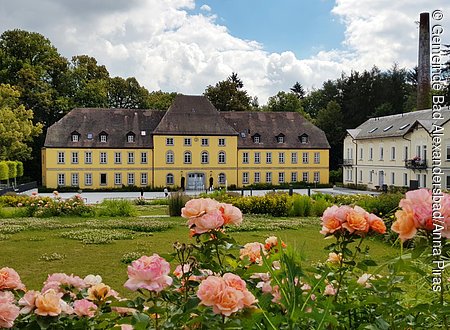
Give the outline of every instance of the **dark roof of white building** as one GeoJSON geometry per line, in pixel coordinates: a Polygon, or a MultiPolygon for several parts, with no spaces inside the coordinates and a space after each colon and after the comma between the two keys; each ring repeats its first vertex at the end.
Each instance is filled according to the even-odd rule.
{"type": "Polygon", "coordinates": [[[348,129],[347,132],[353,139],[365,139],[391,137],[395,137],[402,136],[409,132],[410,130],[418,125],[420,125],[429,132],[431,132],[433,123],[438,125],[442,125],[450,119],[450,109],[446,108],[442,108],[439,112],[443,118],[441,119],[433,119],[433,111],[430,109],[422,110],[387,116],[371,118],[366,121],[355,129],[348,129]]]}

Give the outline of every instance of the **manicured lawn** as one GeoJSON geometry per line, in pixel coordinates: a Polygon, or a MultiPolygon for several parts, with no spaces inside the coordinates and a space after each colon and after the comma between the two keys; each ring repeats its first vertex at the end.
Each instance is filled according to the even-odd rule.
{"type": "MultiPolygon", "coordinates": [[[[189,243],[193,241],[189,236],[185,219],[168,217],[165,206],[139,206],[139,217],[123,218],[68,218],[32,219],[28,218],[0,219],[0,268],[6,266],[14,268],[18,272],[29,289],[40,289],[48,274],[56,272],[63,272],[83,277],[89,274],[100,274],[103,278],[104,282],[123,294],[130,294],[122,286],[127,278],[126,269],[127,265],[121,261],[125,254],[135,252],[147,254],[172,252],[172,244],[176,241],[189,243]],[[102,244],[86,244],[99,242],[111,240],[102,244]]],[[[291,247],[303,254],[308,262],[326,261],[328,254],[323,248],[331,242],[324,239],[320,232],[320,218],[274,218],[263,216],[245,216],[242,228],[233,228],[233,237],[241,244],[256,241],[263,242],[269,236],[274,235],[278,236],[291,247]]],[[[378,260],[384,260],[398,253],[398,250],[371,238],[368,243],[371,248],[371,256],[378,260]]]]}

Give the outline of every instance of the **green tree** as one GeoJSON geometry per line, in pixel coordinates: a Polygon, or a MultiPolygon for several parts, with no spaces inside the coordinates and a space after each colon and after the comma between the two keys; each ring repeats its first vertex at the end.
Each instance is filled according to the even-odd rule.
{"type": "Polygon", "coordinates": [[[218,82],[215,86],[208,86],[205,91],[204,94],[219,111],[247,111],[252,109],[251,104],[252,98],[248,95],[247,91],[243,90],[244,85],[241,79],[239,79],[237,73],[232,73],[226,80],[218,82]]]}
{"type": "Polygon", "coordinates": [[[173,92],[171,93],[159,91],[152,91],[147,97],[145,109],[146,108],[158,110],[166,110],[169,108],[177,94],[177,93],[173,92]]]}
{"type": "Polygon", "coordinates": [[[95,58],[85,55],[79,55],[77,56],[73,56],[70,65],[69,71],[67,75],[68,88],[72,106],[79,107],[108,107],[108,91],[109,73],[104,65],[98,65],[97,61],[95,58]]]}
{"type": "Polygon", "coordinates": [[[327,105],[327,107],[320,110],[314,123],[325,132],[327,138],[331,148],[330,153],[330,169],[337,169],[342,162],[342,157],[343,139],[345,135],[345,129],[343,126],[343,116],[340,105],[335,101],[330,101],[327,105]]]}
{"type": "Polygon", "coordinates": [[[296,82],[290,90],[291,90],[291,92],[295,94],[299,99],[303,99],[304,98],[306,94],[302,85],[298,82],[296,82]]]}
{"type": "Polygon", "coordinates": [[[144,87],[142,87],[134,77],[124,79],[120,77],[116,77],[108,79],[108,101],[109,107],[116,108],[146,108],[149,94],[148,90],[144,87]]]}
{"type": "Polygon", "coordinates": [[[274,96],[269,97],[267,105],[267,110],[277,112],[303,112],[303,110],[300,99],[298,98],[296,94],[292,93],[288,93],[281,91],[274,96]]]}
{"type": "Polygon", "coordinates": [[[10,179],[9,178],[9,169],[7,163],[4,161],[0,161],[0,179],[1,181],[10,179]]]}
{"type": "Polygon", "coordinates": [[[33,138],[39,135],[42,131],[42,124],[33,124],[33,110],[26,110],[24,106],[20,104],[20,93],[14,88],[9,85],[1,84],[0,87],[0,160],[13,160],[11,159],[23,160],[30,159],[31,149],[29,145],[33,140],[33,138]]]}
{"type": "Polygon", "coordinates": [[[13,30],[5,31],[0,37],[0,83],[9,84],[15,86],[20,93],[20,101],[28,109],[32,109],[34,113],[34,121],[49,125],[61,118],[64,113],[68,111],[68,100],[62,89],[65,84],[65,76],[68,69],[68,61],[59,54],[57,50],[48,39],[38,33],[21,30],[13,30]]]}

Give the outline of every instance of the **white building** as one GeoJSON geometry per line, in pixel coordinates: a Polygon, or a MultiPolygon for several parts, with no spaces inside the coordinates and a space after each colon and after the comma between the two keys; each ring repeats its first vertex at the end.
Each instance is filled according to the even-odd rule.
{"type": "Polygon", "coordinates": [[[406,187],[413,186],[432,188],[432,167],[438,167],[443,171],[441,187],[450,189],[450,110],[446,108],[439,111],[443,119],[433,119],[431,109],[369,119],[358,127],[354,129],[348,129],[344,142],[343,165],[343,182],[347,185],[366,185],[368,189],[381,189],[385,186],[406,187]],[[443,129],[439,147],[442,154],[437,158],[435,153],[432,159],[432,139],[433,123],[444,128],[443,129]]]}

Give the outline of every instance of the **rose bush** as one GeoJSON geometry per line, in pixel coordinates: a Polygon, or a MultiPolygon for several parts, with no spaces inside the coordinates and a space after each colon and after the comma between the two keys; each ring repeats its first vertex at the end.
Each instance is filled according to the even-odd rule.
{"type": "MultiPolygon", "coordinates": [[[[370,259],[368,247],[364,247],[364,241],[376,235],[384,235],[387,231],[384,220],[358,206],[331,206],[325,210],[321,219],[321,233],[332,242],[327,247],[328,257],[321,262],[305,266],[305,262],[279,238],[271,236],[263,242],[237,243],[227,232],[228,226],[240,225],[243,219],[241,211],[232,205],[206,198],[190,200],[182,209],[193,243],[175,243],[173,254],[143,256],[128,265],[128,279],[123,286],[139,294],[133,299],[125,299],[103,282],[99,275],[89,275],[84,278],[60,273],[51,274],[44,283],[41,291],[28,291],[15,270],[5,267],[0,270],[0,328],[57,329],[222,329],[226,328],[243,329],[382,329],[395,328],[448,329],[448,282],[445,269],[440,275],[443,290],[433,296],[426,286],[432,262],[426,261],[430,253],[418,243],[422,236],[429,238],[432,230],[428,208],[431,202],[429,191],[408,192],[400,202],[392,228],[402,241],[413,239],[415,247],[380,265],[370,259]]],[[[443,217],[439,224],[443,234],[441,244],[443,258],[450,257],[447,240],[450,214],[450,202],[448,195],[444,195],[441,210],[443,217]]]]}

